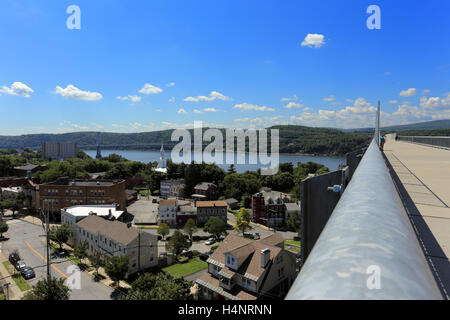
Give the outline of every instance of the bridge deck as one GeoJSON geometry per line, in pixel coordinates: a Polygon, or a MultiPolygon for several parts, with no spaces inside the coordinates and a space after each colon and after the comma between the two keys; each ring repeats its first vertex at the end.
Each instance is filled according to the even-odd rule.
{"type": "Polygon", "coordinates": [[[431,268],[444,295],[448,300],[450,293],[450,171],[450,150],[447,150],[388,139],[384,147],[384,152],[387,159],[387,163],[391,170],[391,174],[398,189],[401,198],[422,246],[431,268]]]}

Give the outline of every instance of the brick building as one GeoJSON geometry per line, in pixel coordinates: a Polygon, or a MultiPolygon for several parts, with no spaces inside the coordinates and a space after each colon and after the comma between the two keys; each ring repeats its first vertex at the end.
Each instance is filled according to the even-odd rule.
{"type": "Polygon", "coordinates": [[[194,187],[195,192],[192,196],[192,198],[196,198],[204,200],[216,200],[217,198],[217,187],[215,184],[207,182],[203,182],[198,184],[194,187]]]}
{"type": "Polygon", "coordinates": [[[50,207],[55,212],[60,212],[60,209],[76,205],[95,205],[116,204],[119,210],[125,210],[126,206],[126,197],[125,180],[73,180],[66,178],[61,178],[51,183],[39,185],[38,196],[38,202],[39,208],[43,208],[45,203],[45,208],[50,207]]]}
{"type": "Polygon", "coordinates": [[[269,227],[280,227],[285,225],[286,215],[286,206],[283,200],[285,196],[282,192],[274,191],[269,191],[265,190],[257,193],[252,196],[252,221],[269,227]]]}
{"type": "Polygon", "coordinates": [[[197,224],[202,225],[206,223],[209,219],[213,217],[217,217],[221,219],[226,223],[227,221],[227,202],[220,200],[218,201],[196,201],[197,213],[197,224]]]}

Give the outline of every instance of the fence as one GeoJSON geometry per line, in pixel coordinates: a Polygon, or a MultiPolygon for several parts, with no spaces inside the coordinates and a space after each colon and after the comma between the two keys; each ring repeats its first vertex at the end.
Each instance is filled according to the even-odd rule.
{"type": "Polygon", "coordinates": [[[450,137],[442,136],[397,136],[397,137],[399,141],[403,141],[420,144],[445,148],[450,149],[450,137]]]}

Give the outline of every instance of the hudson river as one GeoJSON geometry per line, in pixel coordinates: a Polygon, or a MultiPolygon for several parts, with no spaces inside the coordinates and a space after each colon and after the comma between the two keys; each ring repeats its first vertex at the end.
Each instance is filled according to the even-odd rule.
{"type": "MultiPolygon", "coordinates": [[[[345,158],[341,157],[308,156],[300,155],[288,155],[284,154],[279,156],[279,163],[286,163],[291,162],[296,167],[298,162],[306,163],[310,161],[325,165],[327,167],[332,171],[336,170],[339,164],[345,163],[345,158]]],[[[107,156],[112,153],[115,153],[129,160],[146,163],[160,160],[159,159],[160,155],[160,151],[145,151],[123,150],[102,150],[102,156],[107,156]]],[[[258,164],[235,164],[235,168],[237,172],[254,171],[261,167],[267,167],[266,165],[258,164]]],[[[96,150],[82,150],[95,159],[96,154],[96,150]]],[[[226,170],[229,168],[229,164],[219,164],[218,166],[226,170]]],[[[170,151],[166,152],[166,158],[170,159],[170,151]]],[[[246,154],[246,163],[248,163],[248,157],[246,154]]]]}

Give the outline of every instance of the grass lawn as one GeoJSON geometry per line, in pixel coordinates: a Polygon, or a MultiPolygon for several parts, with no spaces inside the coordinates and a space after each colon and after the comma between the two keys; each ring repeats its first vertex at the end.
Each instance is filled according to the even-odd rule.
{"type": "Polygon", "coordinates": [[[9,261],[4,261],[3,264],[8,271],[12,276],[12,278],[21,291],[26,291],[30,289],[31,288],[30,286],[24,278],[18,273],[19,274],[14,274],[14,268],[9,261]]]}
{"type": "Polygon", "coordinates": [[[5,294],[1,293],[0,294],[0,301],[5,300],[6,300],[5,294]]]}
{"type": "Polygon", "coordinates": [[[294,251],[300,251],[300,241],[289,240],[285,240],[284,243],[286,247],[286,249],[290,249],[294,251]],[[294,246],[289,246],[289,245],[293,245],[294,246]]]}
{"type": "Polygon", "coordinates": [[[183,277],[202,270],[207,268],[208,264],[207,263],[202,261],[198,258],[194,258],[189,261],[190,262],[184,263],[179,263],[163,268],[162,270],[171,274],[172,276],[177,277],[183,277]]]}

